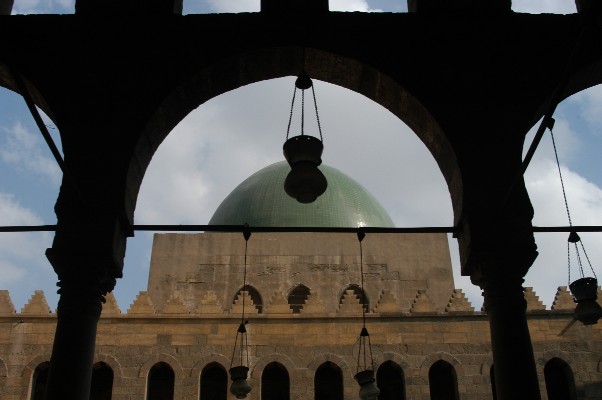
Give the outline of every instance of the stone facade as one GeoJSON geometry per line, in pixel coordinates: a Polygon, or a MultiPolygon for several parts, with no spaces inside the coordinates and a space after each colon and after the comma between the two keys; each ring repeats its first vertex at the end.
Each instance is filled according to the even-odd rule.
{"type": "MultiPolygon", "coordinates": [[[[359,245],[354,234],[253,234],[248,243],[248,285],[256,290],[263,302],[258,308],[249,292],[241,291],[244,262],[244,240],[240,234],[193,234],[155,235],[148,291],[140,293],[125,313],[121,312],[113,296],[108,295],[98,327],[95,361],[107,364],[114,373],[112,400],[145,399],[149,372],[158,361],[168,364],[175,373],[175,399],[199,399],[200,377],[204,367],[215,361],[228,370],[237,328],[241,321],[241,296],[246,296],[246,315],[250,352],[250,400],[261,399],[261,372],[271,362],[280,363],[290,375],[290,399],[314,399],[314,377],[320,365],[329,360],[342,370],[345,399],[358,399],[358,386],[353,378],[357,368],[353,350],[362,326],[362,303],[350,285],[359,284],[359,245]],[[289,303],[291,290],[301,284],[309,289],[309,295],[296,313],[289,303]]],[[[456,371],[459,399],[493,399],[490,370],[493,364],[487,315],[481,311],[475,311],[460,289],[454,289],[446,237],[442,235],[385,235],[369,234],[363,242],[363,260],[368,308],[366,323],[370,333],[376,367],[390,360],[402,368],[406,399],[430,399],[429,370],[436,361],[445,360],[456,371]]],[[[550,310],[538,298],[531,288],[525,288],[529,327],[535,352],[542,397],[547,399],[544,369],[549,360],[559,359],[568,364],[574,376],[577,399],[599,399],[602,395],[602,329],[600,325],[586,326],[574,322],[572,315],[574,304],[566,287],[560,287],[550,310]]],[[[56,320],[41,292],[36,292],[19,313],[15,311],[7,291],[0,291],[0,398],[8,400],[31,399],[33,373],[37,366],[50,359],[56,320]]]]}

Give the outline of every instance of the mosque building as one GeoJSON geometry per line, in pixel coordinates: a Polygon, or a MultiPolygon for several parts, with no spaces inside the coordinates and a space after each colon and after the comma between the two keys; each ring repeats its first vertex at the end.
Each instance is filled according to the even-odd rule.
{"type": "MultiPolygon", "coordinates": [[[[495,399],[490,331],[486,313],[474,309],[461,290],[455,288],[446,233],[368,233],[361,242],[353,232],[253,232],[247,241],[241,233],[209,232],[192,234],[155,234],[147,291],[141,292],[124,313],[109,293],[97,330],[91,400],[193,400],[231,400],[229,368],[239,362],[233,351],[238,327],[245,326],[248,342],[249,400],[359,400],[359,386],[353,378],[357,371],[358,340],[364,321],[369,333],[379,400],[442,399],[461,400],[495,399]]],[[[393,227],[392,220],[377,200],[361,185],[337,169],[322,164],[320,168],[329,183],[326,192],[311,204],[299,204],[282,190],[289,165],[282,161],[256,172],[234,189],[214,213],[209,225],[239,225],[247,222],[251,227],[393,227]]],[[[573,319],[574,300],[565,287],[560,287],[548,310],[529,287],[524,289],[529,325],[537,366],[541,393],[544,399],[602,399],[602,328],[598,325],[584,326],[573,319]]],[[[38,400],[43,398],[57,317],[38,290],[19,313],[14,308],[7,290],[0,292],[0,399],[38,400]]]]}

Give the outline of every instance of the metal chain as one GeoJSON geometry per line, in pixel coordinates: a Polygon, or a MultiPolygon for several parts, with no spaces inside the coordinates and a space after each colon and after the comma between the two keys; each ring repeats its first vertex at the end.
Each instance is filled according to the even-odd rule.
{"type": "Polygon", "coordinates": [[[317,123],[320,137],[320,139],[323,143],[323,139],[321,127],[317,104],[315,90],[315,85],[312,84],[312,91],[316,116],[317,123]]]}
{"type": "Polygon", "coordinates": [[[286,140],[288,140],[289,136],[290,129],[292,121],[293,113],[294,106],[296,93],[297,89],[295,85],[294,90],[292,101],[290,112],[288,125],[287,129],[286,140]]]}
{"type": "Polygon", "coordinates": [[[305,91],[303,88],[301,91],[302,96],[301,111],[301,135],[304,135],[304,97],[305,91]]]}
{"type": "Polygon", "coordinates": [[[568,269],[568,285],[570,288],[571,278],[571,269],[570,250],[570,243],[571,242],[567,241],[567,255],[568,263],[567,261],[568,269]]]}
{"type": "MultiPolygon", "coordinates": [[[[552,127],[549,127],[551,135],[554,152],[557,166],[560,178],[564,201],[568,219],[570,227],[572,227],[572,221],[569,208],[564,184],[559,161],[555,140],[553,132],[552,127]]],[[[583,266],[579,249],[577,242],[574,242],[577,261],[578,267],[582,277],[586,276],[585,275],[583,270],[583,266]]],[[[583,242],[579,236],[577,241],[581,243],[581,248],[587,261],[594,278],[598,279],[596,275],[590,260],[585,249],[583,242]]],[[[567,242],[568,274],[569,286],[571,281],[570,276],[570,242],[567,242]]]]}
{"type": "Polygon", "coordinates": [[[550,126],[549,130],[550,130],[553,147],[556,161],[559,174],[560,178],[563,196],[566,210],[569,223],[570,226],[572,226],[572,222],[570,213],[567,199],[561,170],[558,155],[553,132],[552,128],[550,126]]]}
{"type": "Polygon", "coordinates": [[[597,279],[597,277],[586,251],[582,239],[581,242],[582,249],[584,253],[585,257],[592,272],[595,278],[597,279]]]}

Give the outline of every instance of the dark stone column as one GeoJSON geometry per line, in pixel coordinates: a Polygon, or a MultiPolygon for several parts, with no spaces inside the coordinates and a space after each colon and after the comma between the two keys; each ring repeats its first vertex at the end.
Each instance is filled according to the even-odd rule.
{"type": "Polygon", "coordinates": [[[462,273],[471,277],[471,281],[483,290],[484,307],[489,317],[497,400],[529,399],[540,400],[539,386],[532,345],[527,323],[526,310],[523,288],[524,277],[538,255],[531,222],[533,211],[523,180],[516,181],[512,192],[507,196],[516,170],[516,160],[521,158],[508,156],[505,160],[492,157],[492,165],[481,161],[484,170],[497,172],[483,176],[473,172],[467,175],[472,181],[464,201],[464,216],[461,221],[461,230],[458,234],[462,264],[462,273]],[[495,170],[491,166],[502,166],[502,170],[495,170]]]}
{"type": "Polygon", "coordinates": [[[496,252],[494,257],[481,260],[481,269],[470,278],[483,289],[484,307],[489,319],[490,326],[497,399],[502,400],[524,399],[535,400],[540,399],[539,387],[533,350],[526,318],[526,304],[522,287],[524,273],[532,263],[537,253],[533,250],[527,253],[520,251],[522,249],[504,248],[502,252],[496,252]]]}
{"type": "Polygon", "coordinates": [[[11,15],[14,2],[14,0],[0,0],[0,15],[11,15]]]}
{"type": "Polygon", "coordinates": [[[79,267],[82,273],[69,276],[64,276],[58,284],[60,297],[57,312],[57,325],[53,347],[46,394],[46,400],[89,400],[97,325],[106,293],[112,290],[116,279],[108,279],[100,277],[86,262],[89,257],[82,256],[79,260],[75,260],[71,257],[58,254],[52,249],[48,249],[47,254],[53,265],[71,261],[75,267],[79,267]]]}
{"type": "MultiPolygon", "coordinates": [[[[127,233],[117,211],[109,207],[107,199],[90,195],[83,197],[69,181],[63,183],[55,210],[59,218],[52,248],[47,249],[46,255],[57,274],[60,297],[57,312],[57,326],[55,334],[45,400],[89,400],[97,325],[106,293],[113,290],[117,278],[121,278],[127,233]],[[83,201],[82,198],[100,200],[105,202],[93,204],[83,201]]],[[[94,183],[101,181],[93,177],[88,180],[94,183]]]]}

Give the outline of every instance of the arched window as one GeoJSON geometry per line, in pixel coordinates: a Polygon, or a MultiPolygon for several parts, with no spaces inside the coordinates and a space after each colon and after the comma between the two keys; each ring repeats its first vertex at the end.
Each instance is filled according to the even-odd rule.
{"type": "Polygon", "coordinates": [[[429,384],[431,400],[458,400],[459,396],[457,382],[457,378],[455,370],[451,364],[443,360],[439,360],[432,365],[429,371],[429,384]]]}
{"type": "Polygon", "coordinates": [[[492,396],[493,400],[496,400],[497,398],[496,385],[495,381],[494,366],[492,365],[490,369],[490,379],[492,392],[492,396]]]}
{"type": "Polygon", "coordinates": [[[402,368],[396,363],[392,361],[387,361],[382,364],[379,367],[376,374],[376,379],[377,385],[380,390],[380,393],[378,397],[379,400],[405,400],[405,380],[402,368]]]}
{"type": "Polygon", "coordinates": [[[213,362],[203,368],[200,379],[200,400],[227,400],[228,375],[224,367],[218,363],[213,362]]]}
{"type": "Polygon", "coordinates": [[[568,364],[564,361],[558,358],[553,358],[547,362],[544,368],[544,374],[547,394],[549,400],[572,400],[576,399],[576,395],[573,372],[568,364]]]}
{"type": "Polygon", "coordinates": [[[310,293],[310,289],[304,285],[300,284],[291,290],[288,297],[288,303],[293,311],[293,313],[300,313],[307,300],[310,293]]]}
{"type": "Polygon", "coordinates": [[[358,285],[352,284],[354,285],[349,285],[343,292],[340,297],[339,302],[340,305],[341,303],[348,290],[352,290],[357,298],[358,298],[360,302],[363,306],[366,312],[369,312],[369,301],[366,295],[364,290],[358,285]]]}
{"type": "Polygon", "coordinates": [[[247,291],[252,300],[254,305],[258,312],[258,313],[262,313],[263,306],[262,303],[262,299],[258,291],[253,287],[249,285],[245,285],[245,286],[238,290],[238,291],[234,297],[232,304],[233,303],[234,304],[237,298],[241,295],[243,291],[247,291]]]}
{"type": "Polygon", "coordinates": [[[43,400],[44,398],[48,376],[50,364],[49,362],[43,362],[37,366],[33,373],[32,380],[31,400],[43,400]]]}
{"type": "Polygon", "coordinates": [[[147,400],[174,400],[174,391],[175,375],[173,370],[170,365],[164,362],[159,362],[151,368],[148,375],[147,400]]]}
{"type": "Polygon", "coordinates": [[[93,367],[90,395],[90,400],[111,400],[112,396],[113,380],[114,376],[113,371],[105,362],[97,362],[93,367]]]}
{"type": "Polygon", "coordinates": [[[325,362],[318,367],[314,379],[314,384],[315,400],[343,400],[343,377],[341,369],[335,364],[331,362],[325,362]]]}
{"type": "Polygon", "coordinates": [[[262,373],[261,382],[261,400],[290,400],[290,382],[289,375],[285,367],[281,364],[276,362],[272,362],[265,367],[262,373]]]}

